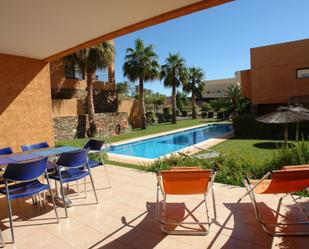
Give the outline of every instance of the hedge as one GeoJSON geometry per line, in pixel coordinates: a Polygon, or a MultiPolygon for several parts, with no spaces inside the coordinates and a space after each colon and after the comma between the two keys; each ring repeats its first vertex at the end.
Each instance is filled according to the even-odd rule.
{"type": "MultiPolygon", "coordinates": [[[[256,115],[251,113],[249,114],[244,114],[233,118],[233,125],[234,131],[236,136],[240,138],[261,139],[283,139],[284,133],[284,124],[266,124],[256,121],[256,115]]],[[[309,134],[309,122],[303,122],[299,124],[299,135],[307,139],[309,134]]],[[[289,139],[295,140],[296,132],[296,124],[288,124],[289,132],[289,139]]]]}

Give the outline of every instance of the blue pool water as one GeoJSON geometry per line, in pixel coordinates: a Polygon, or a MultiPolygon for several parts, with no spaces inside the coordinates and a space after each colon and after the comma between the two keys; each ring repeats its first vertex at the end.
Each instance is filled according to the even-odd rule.
{"type": "Polygon", "coordinates": [[[180,150],[191,145],[199,143],[212,138],[220,137],[227,133],[232,131],[232,125],[217,125],[209,125],[198,128],[191,129],[184,131],[171,134],[138,141],[110,147],[109,152],[115,154],[139,157],[152,159],[160,157],[180,150]]]}

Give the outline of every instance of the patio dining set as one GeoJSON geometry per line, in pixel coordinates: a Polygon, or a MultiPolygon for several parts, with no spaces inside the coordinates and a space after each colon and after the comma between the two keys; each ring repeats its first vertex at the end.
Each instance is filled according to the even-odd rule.
{"type": "MultiPolygon", "coordinates": [[[[2,178],[0,183],[3,187],[0,190],[0,194],[6,195],[10,225],[12,240],[13,244],[15,240],[12,215],[12,206],[11,201],[21,198],[27,198],[31,197],[34,204],[45,205],[45,192],[49,192],[49,197],[52,204],[57,222],[59,222],[55,199],[61,201],[65,211],[65,217],[68,218],[68,213],[67,208],[71,205],[71,201],[66,196],[64,186],[65,183],[69,189],[69,182],[75,182],[78,188],[77,180],[84,179],[85,195],[86,193],[86,177],[89,176],[97,204],[98,200],[91,171],[91,169],[100,166],[105,166],[102,154],[104,149],[107,149],[108,145],[105,141],[94,140],[90,139],[82,148],[72,146],[52,147],[46,142],[35,144],[21,146],[22,152],[18,153],[14,153],[10,147],[0,149],[0,162],[2,178]],[[51,187],[51,180],[55,180],[55,197],[51,187]],[[89,154],[97,155],[99,160],[93,160],[88,157],[89,154]],[[58,190],[58,182],[60,185],[60,195],[58,190]],[[41,195],[43,192],[43,201],[41,195]]],[[[5,245],[0,229],[0,239],[3,246],[5,245]]],[[[104,167],[109,186],[111,187],[106,168],[104,167]]]]}

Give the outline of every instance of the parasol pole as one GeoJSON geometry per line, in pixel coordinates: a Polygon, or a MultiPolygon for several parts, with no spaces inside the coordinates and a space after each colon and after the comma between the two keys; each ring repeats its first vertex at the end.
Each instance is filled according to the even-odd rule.
{"type": "Polygon", "coordinates": [[[299,122],[296,122],[296,142],[298,142],[299,138],[299,122]]]}
{"type": "Polygon", "coordinates": [[[287,149],[288,146],[288,125],[286,122],[284,125],[284,144],[287,149]]]}

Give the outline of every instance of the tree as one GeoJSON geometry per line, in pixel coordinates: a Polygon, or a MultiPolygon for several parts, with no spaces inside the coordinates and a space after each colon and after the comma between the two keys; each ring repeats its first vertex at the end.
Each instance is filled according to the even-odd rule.
{"type": "Polygon", "coordinates": [[[182,92],[178,91],[177,90],[176,97],[176,104],[177,108],[181,111],[183,111],[184,107],[188,105],[188,99],[186,94],[182,92]]]}
{"type": "Polygon", "coordinates": [[[97,129],[94,116],[95,112],[93,98],[93,81],[95,78],[95,74],[97,70],[101,69],[106,69],[109,65],[113,63],[115,54],[114,47],[110,42],[104,42],[99,44],[79,51],[66,57],[65,58],[66,62],[72,65],[77,65],[81,69],[83,73],[86,73],[87,83],[87,104],[89,127],[87,133],[89,137],[94,137],[97,133],[97,129]]]}
{"type": "Polygon", "coordinates": [[[159,106],[163,105],[164,104],[166,100],[166,96],[161,94],[157,92],[158,93],[145,94],[145,104],[148,105],[152,105],[155,112],[157,113],[158,111],[159,106]]]}
{"type": "Polygon", "coordinates": [[[135,48],[128,48],[126,52],[125,61],[123,68],[124,75],[131,81],[136,82],[134,81],[139,81],[139,88],[138,86],[139,93],[138,97],[139,99],[141,114],[140,112],[141,118],[140,116],[141,121],[140,125],[142,129],[145,129],[147,125],[146,120],[145,114],[144,91],[144,82],[151,81],[159,78],[159,65],[157,61],[158,57],[154,50],[154,46],[150,45],[145,47],[144,42],[140,39],[135,40],[135,48]]]}
{"type": "Polygon", "coordinates": [[[242,98],[241,94],[241,90],[239,85],[238,84],[236,85],[232,85],[228,87],[228,90],[226,95],[229,103],[229,108],[231,113],[235,116],[237,115],[239,106],[240,106],[241,98],[242,98]]]}
{"type": "Polygon", "coordinates": [[[187,81],[187,75],[188,77],[185,61],[181,56],[179,53],[173,54],[169,53],[169,55],[167,59],[166,60],[166,64],[161,66],[161,79],[163,79],[164,86],[173,88],[172,89],[172,123],[176,123],[176,89],[181,85],[186,83],[187,81]]]}
{"type": "Polygon", "coordinates": [[[122,95],[126,97],[128,97],[129,93],[129,86],[128,82],[120,82],[122,83],[117,83],[116,86],[117,93],[122,95]]]}
{"type": "Polygon", "coordinates": [[[205,84],[203,81],[204,77],[204,73],[202,69],[198,67],[190,67],[188,70],[188,82],[185,84],[184,85],[183,90],[189,93],[191,92],[192,112],[192,119],[196,119],[197,118],[196,105],[195,99],[196,97],[201,95],[202,92],[205,85],[205,84]]]}

